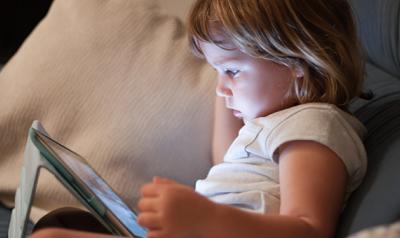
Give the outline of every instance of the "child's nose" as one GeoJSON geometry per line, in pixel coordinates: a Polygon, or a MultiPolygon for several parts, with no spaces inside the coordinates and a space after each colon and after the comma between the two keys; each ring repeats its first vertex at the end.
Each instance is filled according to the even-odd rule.
{"type": "Polygon", "coordinates": [[[223,77],[219,77],[218,80],[218,82],[216,88],[216,92],[217,96],[222,97],[228,97],[233,96],[232,92],[233,91],[229,88],[228,83],[223,77]]]}

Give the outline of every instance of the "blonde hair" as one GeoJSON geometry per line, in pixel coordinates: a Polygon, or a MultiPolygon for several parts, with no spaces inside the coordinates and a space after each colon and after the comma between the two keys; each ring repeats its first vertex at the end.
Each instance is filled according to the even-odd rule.
{"type": "Polygon", "coordinates": [[[364,71],[364,64],[353,18],[351,8],[346,0],[197,0],[193,6],[188,19],[188,36],[192,51],[199,57],[204,57],[199,41],[212,43],[224,48],[224,43],[215,38],[221,35],[229,40],[241,51],[254,57],[267,59],[294,69],[301,69],[304,74],[302,80],[293,79],[293,92],[300,103],[315,102],[325,102],[344,107],[356,96],[363,96],[361,91],[364,71]]]}

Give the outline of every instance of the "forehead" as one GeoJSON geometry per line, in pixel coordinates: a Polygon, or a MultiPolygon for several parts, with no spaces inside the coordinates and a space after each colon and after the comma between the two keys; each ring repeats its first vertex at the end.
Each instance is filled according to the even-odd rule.
{"type": "Polygon", "coordinates": [[[207,42],[200,42],[199,45],[200,46],[205,57],[208,62],[213,65],[218,65],[223,63],[227,61],[240,60],[247,57],[248,56],[243,53],[235,46],[231,43],[227,42],[223,42],[223,43],[216,45],[218,44],[207,42]]]}

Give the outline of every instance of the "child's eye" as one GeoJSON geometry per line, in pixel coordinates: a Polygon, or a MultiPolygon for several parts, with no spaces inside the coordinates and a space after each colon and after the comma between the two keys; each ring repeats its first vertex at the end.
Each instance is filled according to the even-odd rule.
{"type": "Polygon", "coordinates": [[[230,77],[234,77],[241,71],[237,70],[233,70],[227,69],[223,71],[225,72],[225,74],[229,75],[230,77]]]}

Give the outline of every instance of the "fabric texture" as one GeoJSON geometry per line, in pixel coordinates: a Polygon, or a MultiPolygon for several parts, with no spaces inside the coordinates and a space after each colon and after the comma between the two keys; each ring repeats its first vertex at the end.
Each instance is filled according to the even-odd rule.
{"type": "Polygon", "coordinates": [[[399,48],[400,42],[400,1],[396,0],[350,0],[349,2],[353,5],[354,13],[356,19],[358,23],[359,34],[368,58],[370,62],[376,65],[383,70],[397,77],[400,77],[400,52],[399,48]]]}
{"type": "Polygon", "coordinates": [[[398,169],[400,165],[399,159],[400,149],[400,91],[379,98],[372,101],[357,111],[356,115],[361,119],[367,128],[368,134],[365,140],[365,147],[367,148],[368,160],[368,171],[363,182],[357,191],[353,193],[341,218],[338,228],[337,238],[345,237],[349,234],[356,232],[369,227],[392,223],[399,220],[400,202],[400,190],[399,192],[400,179],[398,169]]]}
{"type": "Polygon", "coordinates": [[[367,166],[366,152],[361,139],[366,133],[364,126],[354,117],[333,105],[318,103],[310,103],[297,106],[274,113],[265,117],[259,118],[246,122],[245,126],[241,129],[238,136],[232,144],[224,158],[224,162],[213,167],[210,171],[206,179],[197,181],[196,190],[216,202],[230,205],[260,213],[279,212],[280,202],[279,171],[277,150],[282,144],[296,140],[308,140],[317,142],[329,148],[339,156],[346,167],[349,176],[346,194],[346,199],[360,184],[365,174],[367,166]]]}
{"type": "Polygon", "coordinates": [[[400,222],[398,222],[388,225],[383,225],[366,229],[362,231],[356,233],[348,237],[351,238],[396,238],[400,237],[400,222]]]}
{"type": "MultiPolygon", "coordinates": [[[[184,26],[178,19],[164,15],[153,1],[145,0],[84,0],[56,0],[46,16],[0,73],[0,152],[0,200],[9,206],[13,207],[14,195],[18,183],[28,129],[35,118],[42,123],[51,136],[83,156],[133,209],[139,196],[137,189],[155,175],[166,176],[192,186],[195,180],[205,176],[211,164],[210,148],[214,94],[215,72],[204,62],[194,57],[188,50],[184,26]]],[[[31,216],[35,221],[49,211],[64,206],[80,207],[79,202],[68,193],[51,174],[42,170],[31,216]]]]}
{"type": "Polygon", "coordinates": [[[368,157],[368,171],[362,184],[352,195],[339,221],[336,238],[342,238],[364,229],[377,226],[386,226],[399,220],[400,202],[400,179],[398,171],[400,164],[399,158],[400,150],[400,39],[400,0],[350,0],[354,10],[357,20],[360,38],[365,50],[367,60],[366,71],[365,89],[373,91],[374,97],[371,101],[357,100],[352,106],[351,110],[363,123],[368,131],[365,141],[368,157]]]}

